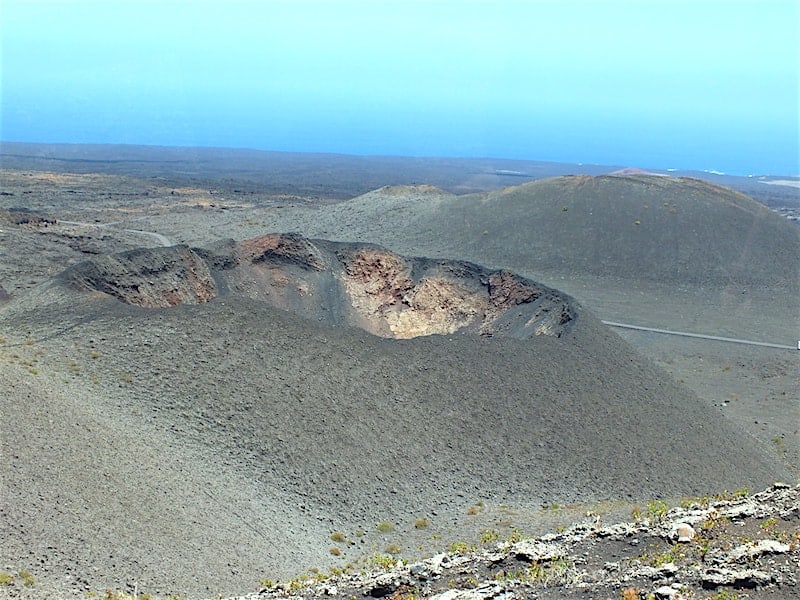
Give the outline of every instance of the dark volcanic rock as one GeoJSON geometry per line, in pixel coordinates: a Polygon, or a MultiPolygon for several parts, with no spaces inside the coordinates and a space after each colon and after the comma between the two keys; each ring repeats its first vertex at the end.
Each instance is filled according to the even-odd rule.
{"type": "Polygon", "coordinates": [[[207,265],[199,256],[186,246],[173,246],[162,248],[144,248],[113,255],[101,257],[74,265],[60,275],[61,279],[81,288],[110,295],[128,304],[151,308],[174,306],[178,304],[197,304],[207,302],[216,296],[216,287],[207,265]]]}
{"type": "Polygon", "coordinates": [[[320,271],[324,269],[326,265],[320,253],[310,241],[295,233],[287,234],[274,234],[262,236],[245,241],[240,244],[240,250],[253,262],[259,262],[266,261],[275,263],[286,262],[299,265],[304,268],[320,271]]]}

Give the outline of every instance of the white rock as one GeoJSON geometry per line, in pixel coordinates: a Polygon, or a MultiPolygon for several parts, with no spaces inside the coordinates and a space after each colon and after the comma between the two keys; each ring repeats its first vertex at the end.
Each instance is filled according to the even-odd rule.
{"type": "Polygon", "coordinates": [[[692,541],[696,535],[694,528],[690,524],[683,522],[679,522],[673,526],[672,537],[673,539],[677,539],[677,542],[682,543],[687,543],[692,541]]]}
{"type": "Polygon", "coordinates": [[[539,542],[532,540],[523,540],[513,545],[511,549],[511,553],[516,555],[525,557],[532,562],[546,560],[553,560],[561,558],[566,555],[566,551],[564,547],[559,544],[550,544],[539,542]]]}
{"type": "Polygon", "coordinates": [[[449,556],[445,553],[440,553],[432,557],[427,561],[430,566],[431,570],[436,573],[440,573],[442,571],[443,565],[449,562],[450,560],[449,556]]]}
{"type": "Polygon", "coordinates": [[[676,597],[679,592],[678,590],[670,586],[661,586],[654,591],[657,598],[670,599],[676,597]]]}
{"type": "Polygon", "coordinates": [[[711,569],[702,574],[702,581],[716,586],[723,585],[745,585],[749,587],[765,585],[773,582],[774,576],[768,572],[757,570],[739,570],[717,568],[711,569]]]}
{"type": "Polygon", "coordinates": [[[430,600],[486,600],[490,599],[495,600],[512,600],[515,596],[510,592],[506,591],[501,585],[490,583],[481,585],[477,588],[468,590],[449,590],[431,597],[430,600]]]}
{"type": "Polygon", "coordinates": [[[764,554],[781,554],[789,552],[791,548],[789,544],[785,544],[775,540],[761,540],[754,544],[746,544],[735,548],[728,554],[728,561],[733,562],[751,558],[764,554]]]}

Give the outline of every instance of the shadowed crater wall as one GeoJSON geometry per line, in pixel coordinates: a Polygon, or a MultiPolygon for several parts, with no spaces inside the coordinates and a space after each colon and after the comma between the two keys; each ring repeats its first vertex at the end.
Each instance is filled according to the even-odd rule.
{"type": "Polygon", "coordinates": [[[69,268],[60,275],[63,280],[85,290],[104,293],[128,304],[154,308],[174,306],[180,304],[200,304],[208,301],[216,296],[216,287],[207,264],[194,252],[186,246],[172,246],[164,248],[142,248],[113,255],[103,256],[79,263],[69,268]]]}

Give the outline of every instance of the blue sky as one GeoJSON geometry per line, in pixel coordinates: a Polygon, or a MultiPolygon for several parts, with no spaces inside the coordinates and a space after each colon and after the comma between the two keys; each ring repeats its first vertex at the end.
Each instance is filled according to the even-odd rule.
{"type": "Polygon", "coordinates": [[[431,156],[486,156],[668,168],[712,169],[739,174],[798,174],[798,100],[799,12],[797,0],[646,1],[404,1],[71,0],[1,0],[0,35],[2,42],[2,104],[0,140],[243,147],[276,150],[431,156]]]}

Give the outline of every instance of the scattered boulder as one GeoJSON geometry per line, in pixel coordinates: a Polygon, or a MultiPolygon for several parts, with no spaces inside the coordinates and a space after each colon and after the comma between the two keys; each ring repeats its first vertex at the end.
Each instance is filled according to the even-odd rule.
{"type": "Polygon", "coordinates": [[[696,537],[696,533],[693,527],[689,523],[681,522],[674,525],[672,535],[671,537],[679,543],[689,543],[696,537]]]}

